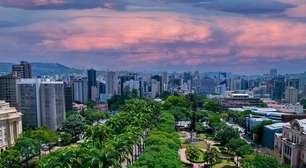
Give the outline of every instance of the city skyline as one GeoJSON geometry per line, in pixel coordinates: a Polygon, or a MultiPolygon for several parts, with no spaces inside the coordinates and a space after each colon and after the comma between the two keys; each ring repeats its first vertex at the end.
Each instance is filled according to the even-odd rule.
{"type": "Polygon", "coordinates": [[[260,0],[255,3],[249,0],[181,1],[171,1],[163,0],[156,2],[145,0],[140,1],[126,0],[107,1],[103,0],[92,0],[84,2],[79,0],[28,0],[24,1],[10,0],[0,0],[0,58],[5,62],[12,62],[16,63],[22,60],[33,62],[58,62],[68,66],[83,69],[93,68],[103,70],[111,69],[118,70],[145,71],[157,69],[163,71],[229,71],[234,73],[241,72],[245,74],[258,74],[267,72],[272,68],[277,68],[281,73],[305,72],[306,54],[306,2],[299,0],[260,0]]]}

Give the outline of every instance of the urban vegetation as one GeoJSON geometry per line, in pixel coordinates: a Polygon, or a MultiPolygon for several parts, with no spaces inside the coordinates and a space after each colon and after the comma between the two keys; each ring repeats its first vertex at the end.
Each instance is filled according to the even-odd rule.
{"type": "Polygon", "coordinates": [[[85,132],[85,142],[75,147],[67,147],[59,151],[54,152],[40,160],[39,166],[43,168],[70,167],[107,167],[111,166],[118,167],[125,161],[129,164],[135,161],[136,156],[143,152],[143,141],[147,134],[147,130],[156,124],[160,111],[159,106],[151,102],[147,102],[143,100],[135,99],[126,102],[121,111],[107,121],[105,125],[92,126],[88,126],[85,132]],[[135,150],[137,150],[137,154],[135,154],[135,150]]]}
{"type": "MultiPolygon", "coordinates": [[[[281,168],[276,159],[270,156],[255,154],[251,145],[240,137],[238,130],[224,123],[230,120],[240,125],[244,125],[244,117],[252,113],[249,111],[238,112],[222,111],[218,102],[214,100],[207,100],[200,97],[184,96],[167,96],[163,104],[147,100],[127,98],[119,105],[118,111],[113,117],[107,114],[96,110],[94,102],[87,103],[88,108],[80,112],[71,111],[63,124],[62,129],[57,132],[52,131],[46,128],[30,129],[24,132],[21,138],[17,140],[16,144],[1,154],[0,164],[0,168],[36,167],[47,168],[100,167],[102,168],[126,166],[131,168],[160,167],[169,167],[182,168],[188,166],[182,163],[178,154],[179,149],[185,147],[186,149],[186,158],[193,163],[203,163],[210,167],[234,167],[239,164],[243,168],[260,168],[270,167],[281,168]],[[196,141],[191,143],[180,140],[180,136],[175,127],[177,121],[194,121],[194,130],[197,134],[196,141]],[[102,124],[94,124],[104,119],[106,122],[102,124]],[[61,146],[59,149],[53,150],[55,146],[61,146]]],[[[270,123],[266,122],[252,129],[252,133],[260,137],[263,126],[270,123]]]]}

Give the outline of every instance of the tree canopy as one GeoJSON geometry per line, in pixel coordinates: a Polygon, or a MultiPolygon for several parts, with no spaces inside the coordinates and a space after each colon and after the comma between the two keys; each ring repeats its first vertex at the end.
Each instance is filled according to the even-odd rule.
{"type": "Polygon", "coordinates": [[[256,156],[251,156],[247,157],[241,161],[241,167],[244,168],[282,168],[286,166],[281,166],[276,159],[271,156],[265,155],[254,155],[256,156]]]}
{"type": "Polygon", "coordinates": [[[64,123],[63,124],[62,130],[70,134],[75,138],[79,135],[85,131],[85,120],[81,115],[76,113],[68,117],[64,123]]]}

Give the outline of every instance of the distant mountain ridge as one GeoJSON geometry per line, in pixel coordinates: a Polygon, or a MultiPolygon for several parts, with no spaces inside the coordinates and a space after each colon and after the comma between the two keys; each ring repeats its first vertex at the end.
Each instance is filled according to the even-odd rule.
{"type": "MultiPolygon", "coordinates": [[[[31,63],[32,67],[32,71],[34,76],[52,75],[69,74],[81,74],[83,71],[79,69],[73,68],[57,63],[31,63]]],[[[10,73],[11,72],[11,68],[13,64],[14,63],[0,63],[0,74],[10,73]]]]}

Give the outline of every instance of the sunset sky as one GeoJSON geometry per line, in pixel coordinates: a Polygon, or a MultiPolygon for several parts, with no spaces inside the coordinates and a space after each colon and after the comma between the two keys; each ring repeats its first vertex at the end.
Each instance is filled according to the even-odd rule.
{"type": "Polygon", "coordinates": [[[306,72],[306,0],[0,0],[0,62],[16,62],[23,60],[34,62],[56,62],[79,68],[94,68],[102,70],[110,69],[114,70],[159,71],[167,70],[188,71],[194,70],[207,71],[227,71],[245,74],[251,74],[267,72],[271,68],[277,68],[284,72],[306,72]]]}

